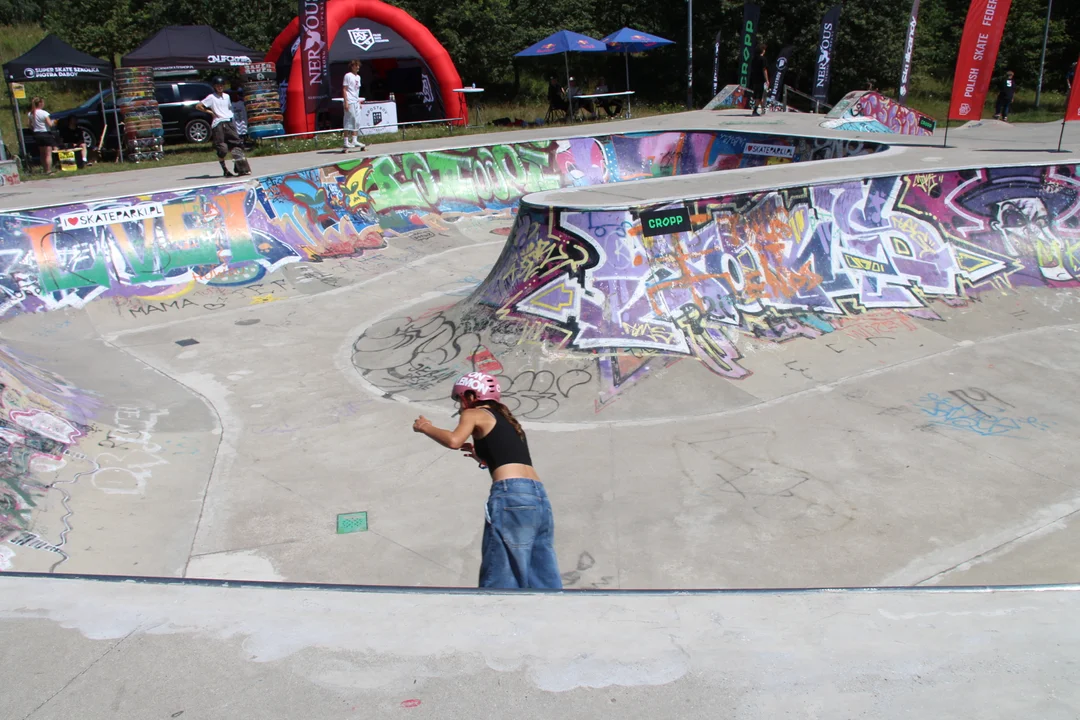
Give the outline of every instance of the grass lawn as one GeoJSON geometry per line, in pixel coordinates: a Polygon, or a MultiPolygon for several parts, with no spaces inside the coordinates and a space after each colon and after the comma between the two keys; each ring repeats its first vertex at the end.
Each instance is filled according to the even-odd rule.
{"type": "MultiPolygon", "coordinates": [[[[1021,86],[1016,92],[1009,114],[1009,122],[1014,123],[1061,121],[1064,115],[1067,97],[1063,92],[1052,92],[1045,88],[1040,99],[1040,107],[1035,107],[1035,89],[1021,86]]],[[[908,103],[910,107],[938,119],[939,128],[944,129],[950,103],[951,89],[949,85],[930,78],[916,78],[908,103]]],[[[988,94],[983,113],[984,120],[993,118],[997,92],[995,83],[988,94]]],[[[967,121],[949,121],[949,127],[955,127],[967,121]]]]}

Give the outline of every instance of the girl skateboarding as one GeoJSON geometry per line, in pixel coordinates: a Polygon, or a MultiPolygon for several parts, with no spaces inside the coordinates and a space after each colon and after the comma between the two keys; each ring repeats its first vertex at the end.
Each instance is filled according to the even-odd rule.
{"type": "Polygon", "coordinates": [[[459,423],[453,431],[439,428],[422,415],[414,422],[413,431],[426,435],[447,448],[463,451],[490,473],[492,482],[486,509],[486,522],[483,534],[479,586],[487,588],[539,588],[562,589],[553,543],[554,526],[551,506],[543,486],[533,466],[524,431],[506,406],[501,403],[501,390],[495,377],[479,372],[471,372],[458,380],[453,387],[452,397],[459,405],[459,423]]]}

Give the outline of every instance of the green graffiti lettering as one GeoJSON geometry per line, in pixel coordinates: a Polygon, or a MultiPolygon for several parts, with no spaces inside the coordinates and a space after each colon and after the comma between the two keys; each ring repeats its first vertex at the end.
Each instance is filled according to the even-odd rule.
{"type": "Polygon", "coordinates": [[[76,242],[75,236],[56,230],[54,225],[37,225],[23,228],[30,241],[40,271],[39,282],[43,292],[49,292],[94,286],[111,287],[107,261],[96,242],[76,242]]]}
{"type": "Polygon", "coordinates": [[[500,200],[505,201],[510,197],[510,189],[504,176],[500,174],[493,154],[490,148],[478,148],[473,172],[475,176],[483,175],[488,190],[487,200],[492,199],[492,195],[500,200]]]}
{"type": "Polygon", "coordinates": [[[495,165],[495,169],[506,195],[500,194],[500,188],[496,188],[496,196],[501,200],[508,200],[524,192],[527,180],[527,174],[524,166],[511,146],[503,145],[497,145],[492,148],[492,154],[495,165]]]}
{"type": "Polygon", "coordinates": [[[532,147],[523,144],[517,148],[517,152],[527,169],[527,178],[525,188],[525,192],[537,192],[543,190],[556,189],[560,187],[559,178],[554,173],[544,172],[551,169],[553,154],[550,150],[552,145],[542,145],[535,142],[532,147]]]}
{"type": "Polygon", "coordinates": [[[373,160],[370,166],[371,170],[366,179],[364,190],[381,210],[404,207],[416,207],[422,205],[423,201],[414,183],[409,182],[403,183],[396,178],[401,169],[390,156],[382,156],[373,160]]]}
{"type": "Polygon", "coordinates": [[[223,262],[234,263],[262,258],[254,246],[252,235],[246,217],[244,205],[245,193],[228,193],[210,199],[203,197],[183,202],[165,205],[162,222],[168,250],[168,259],[162,270],[199,265],[216,265],[223,262]]]}
{"type": "Polygon", "coordinates": [[[228,241],[231,254],[228,259],[230,263],[234,263],[262,259],[262,255],[255,246],[252,232],[247,219],[245,205],[246,193],[237,192],[215,197],[214,202],[220,210],[220,215],[224,223],[224,236],[228,241]]]}
{"type": "Polygon", "coordinates": [[[152,217],[137,223],[117,223],[108,227],[114,243],[126,265],[127,275],[124,280],[132,284],[143,284],[163,279],[161,268],[161,259],[154,245],[155,221],[152,217]]]}
{"type": "Polygon", "coordinates": [[[490,165],[486,165],[479,159],[474,159],[472,165],[473,184],[480,199],[485,202],[490,202],[494,197],[494,178],[493,178],[490,165]]]}
{"type": "Polygon", "coordinates": [[[409,153],[402,156],[402,164],[405,178],[416,185],[417,190],[427,203],[432,206],[436,206],[439,199],[439,186],[433,178],[427,163],[423,155],[416,153],[409,153]]]}
{"type": "Polygon", "coordinates": [[[472,157],[444,152],[431,152],[427,157],[429,165],[436,176],[438,181],[440,198],[451,198],[470,201],[474,203],[479,203],[479,197],[472,178],[463,177],[462,170],[470,170],[472,165],[472,157]]]}

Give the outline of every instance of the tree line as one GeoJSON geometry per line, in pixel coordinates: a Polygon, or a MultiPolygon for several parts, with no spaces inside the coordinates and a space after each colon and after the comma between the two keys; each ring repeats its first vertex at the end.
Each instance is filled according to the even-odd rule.
{"type": "MultiPolygon", "coordinates": [[[[599,38],[626,25],[674,40],[677,44],[650,52],[646,60],[632,59],[632,88],[647,100],[681,103],[686,95],[687,0],[454,0],[392,0],[426,25],[448,50],[464,80],[485,86],[494,95],[510,98],[542,88],[536,80],[547,74],[563,74],[563,58],[515,59],[513,54],[558,29],[569,29],[599,38]]],[[[0,0],[0,24],[38,23],[80,49],[100,57],[115,58],[131,50],[165,25],[208,24],[249,47],[264,51],[297,11],[294,0],[0,0]]],[[[833,60],[832,99],[871,83],[887,92],[898,85],[911,0],[845,0],[833,60]]],[[[759,36],[768,45],[770,61],[785,44],[795,46],[786,82],[806,92],[814,70],[821,15],[837,0],[757,0],[762,7],[759,36]]],[[[699,0],[693,5],[695,99],[700,106],[711,94],[714,36],[721,32],[720,86],[736,81],[743,6],[742,0],[699,0]]],[[[969,0],[922,0],[914,57],[914,91],[922,78],[950,84],[969,0]]],[[[1020,88],[1036,86],[1048,0],[1013,0],[997,66],[1015,70],[1020,88]]],[[[1049,30],[1044,90],[1063,92],[1066,73],[1080,52],[1080,17],[1070,0],[1058,0],[1049,30]]],[[[613,87],[622,87],[622,57],[571,55],[571,64],[587,74],[605,74],[613,87]]]]}

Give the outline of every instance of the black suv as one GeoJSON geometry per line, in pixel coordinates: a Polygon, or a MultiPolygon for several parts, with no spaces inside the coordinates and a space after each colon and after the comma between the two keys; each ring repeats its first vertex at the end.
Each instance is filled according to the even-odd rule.
{"type": "MultiPolygon", "coordinates": [[[[195,105],[214,91],[210,84],[201,82],[156,82],[156,96],[162,117],[166,142],[202,143],[209,139],[212,118],[210,114],[195,110],[195,105]]],[[[116,133],[112,121],[113,106],[111,90],[107,90],[89,99],[77,108],[51,113],[52,118],[57,122],[57,130],[67,124],[73,115],[88,147],[95,148],[102,133],[103,125],[101,104],[103,99],[110,127],[105,137],[106,148],[116,148],[116,133]]],[[[32,134],[24,133],[27,142],[27,152],[36,157],[36,150],[31,150],[32,134]]]]}

